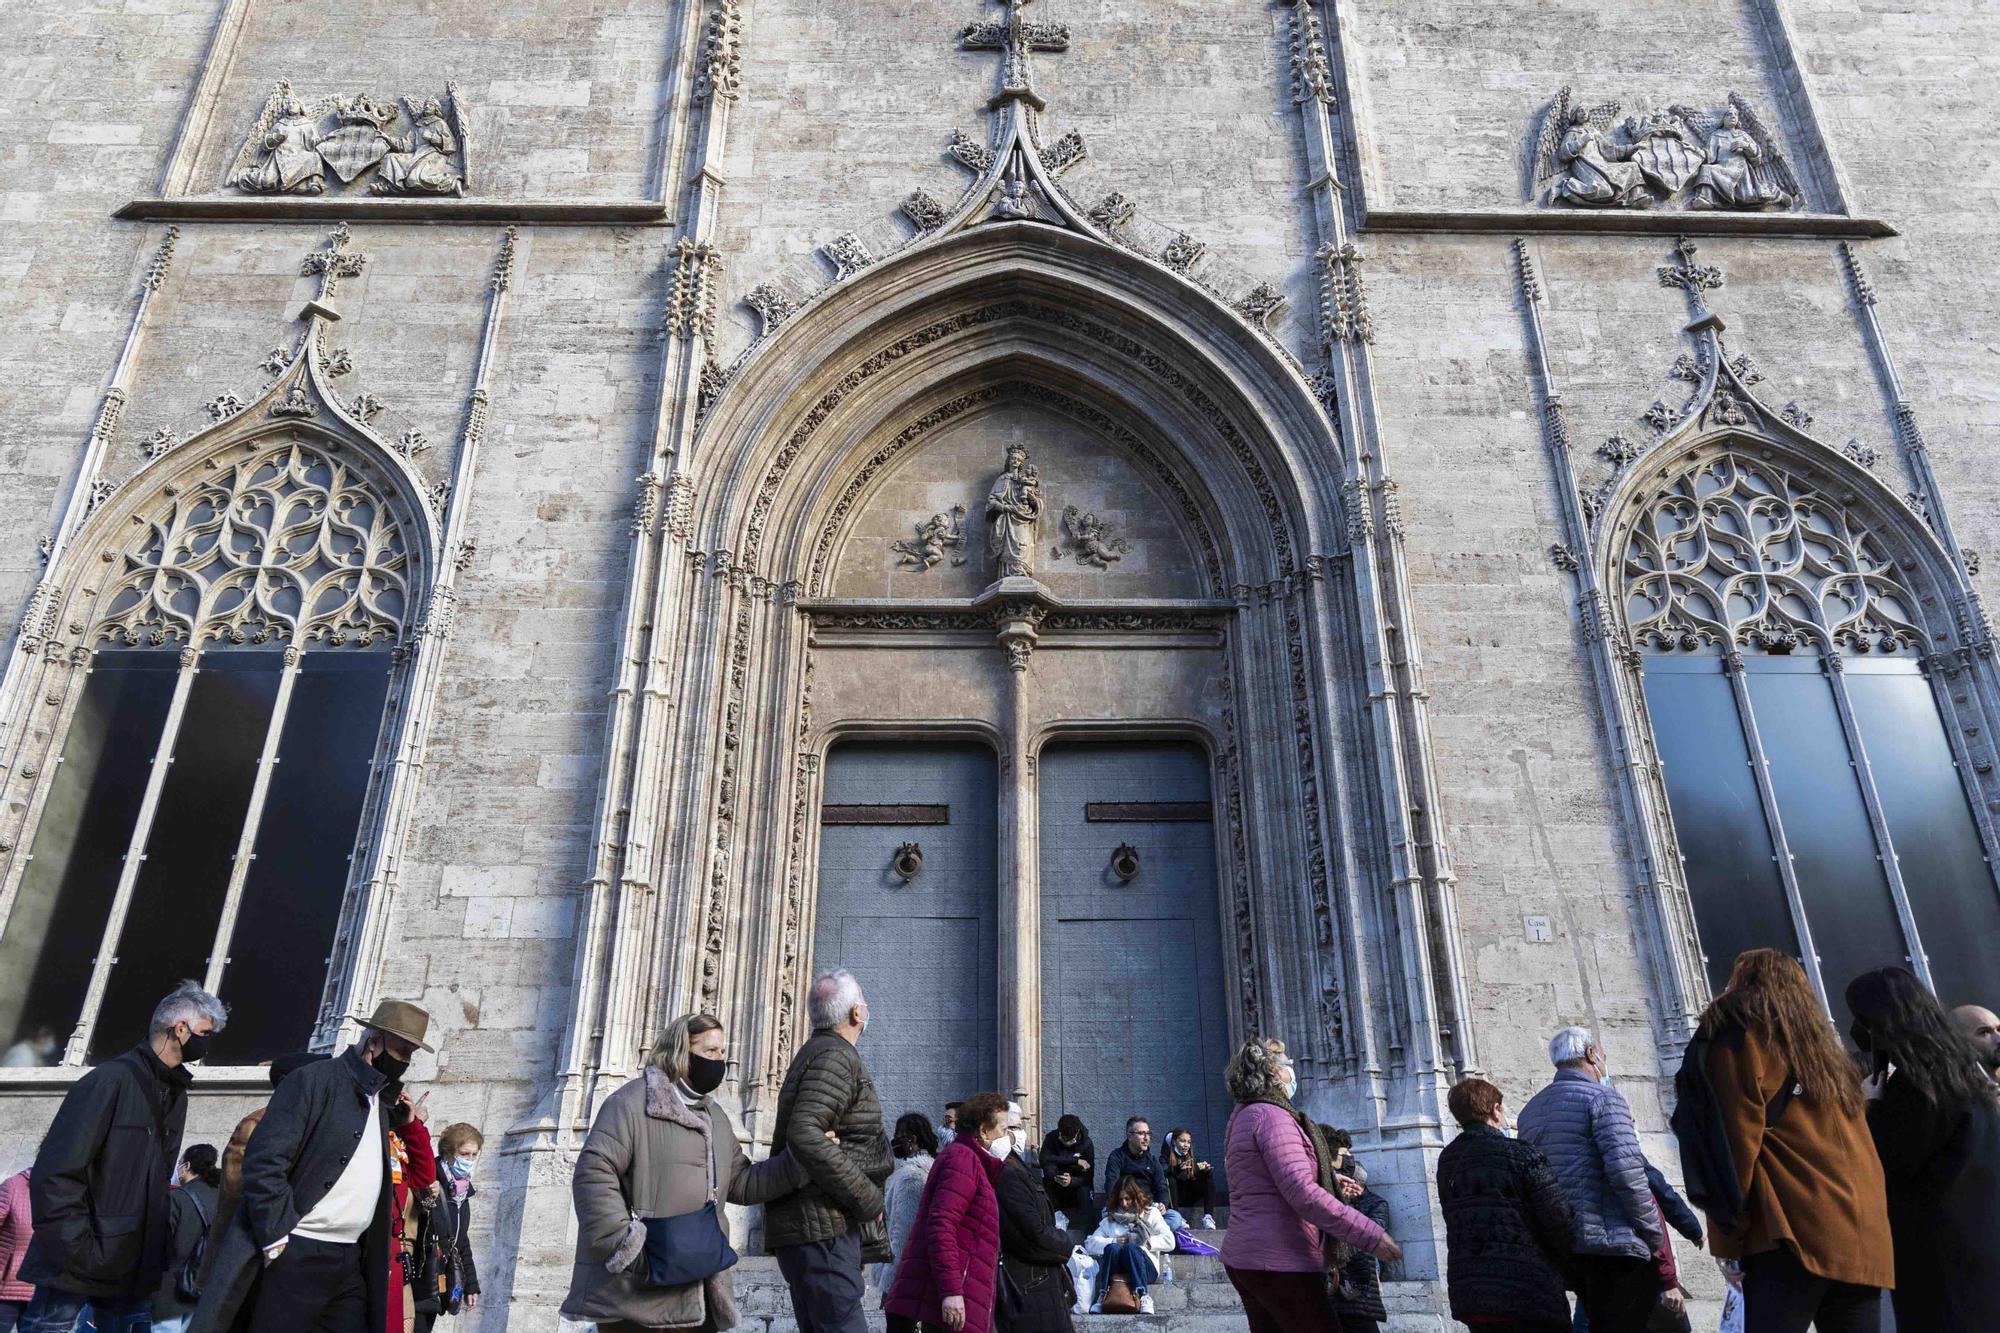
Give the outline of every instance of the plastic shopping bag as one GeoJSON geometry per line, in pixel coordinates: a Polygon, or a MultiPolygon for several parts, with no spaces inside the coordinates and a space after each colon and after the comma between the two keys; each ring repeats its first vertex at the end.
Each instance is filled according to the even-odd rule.
{"type": "Polygon", "coordinates": [[[1718,1333],[1745,1333],[1745,1320],[1743,1296],[1740,1288],[1728,1287],[1721,1317],[1718,1333]]]}

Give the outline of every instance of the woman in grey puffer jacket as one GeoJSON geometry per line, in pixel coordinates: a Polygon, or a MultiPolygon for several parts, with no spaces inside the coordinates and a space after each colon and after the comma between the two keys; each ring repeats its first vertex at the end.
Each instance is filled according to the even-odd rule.
{"type": "Polygon", "coordinates": [[[926,1115],[906,1112],[897,1121],[889,1144],[897,1165],[882,1189],[888,1236],[894,1257],[890,1262],[871,1265],[867,1276],[876,1288],[886,1295],[894,1280],[894,1276],[917,1217],[922,1193],[940,1146],[936,1133],[926,1115]]]}
{"type": "Polygon", "coordinates": [[[753,1205],[796,1191],[806,1175],[787,1152],[754,1165],[742,1150],[728,1116],[709,1096],[721,1082],[726,1047],[720,1022],[707,1014],[677,1018],[654,1046],[642,1075],[609,1096],[595,1117],[573,1173],[573,1197],[579,1225],[573,1276],[561,1310],[566,1318],[596,1322],[600,1333],[634,1333],[643,1329],[728,1330],[738,1323],[731,1276],[726,1270],[701,1281],[666,1288],[645,1285],[644,1219],[670,1217],[698,1211],[710,1200],[753,1205]]]}

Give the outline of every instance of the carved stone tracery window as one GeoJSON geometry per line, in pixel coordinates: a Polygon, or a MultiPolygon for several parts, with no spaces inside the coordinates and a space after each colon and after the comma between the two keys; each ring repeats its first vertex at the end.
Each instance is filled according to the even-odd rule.
{"type": "Polygon", "coordinates": [[[1630,643],[1622,658],[1637,671],[1711,985],[1721,988],[1737,951],[1765,945],[1799,956],[1830,1009],[1840,1014],[1847,981],[1870,966],[1907,965],[1954,1004],[1970,991],[2000,943],[2000,889],[1946,719],[1956,715],[1935,695],[1922,654],[1931,642],[1923,611],[1933,602],[1920,527],[1902,524],[1886,493],[1874,496],[1762,441],[1700,445],[1635,494],[1617,537],[1618,583],[1630,643]]]}
{"type": "Polygon", "coordinates": [[[312,1036],[328,959],[336,950],[354,852],[419,595],[424,547],[417,504],[392,477],[393,462],[309,425],[174,450],[127,487],[148,486],[82,559],[71,614],[88,652],[53,766],[15,868],[12,901],[0,930],[0,1041],[26,1041],[46,1061],[45,1031],[68,1040],[64,1063],[88,1063],[141,1037],[153,1003],[182,977],[196,977],[235,1007],[210,1062],[247,1065],[306,1045],[312,1036]]]}
{"type": "Polygon", "coordinates": [[[1623,565],[1627,617],[1636,644],[1663,651],[1719,644],[1783,651],[1802,643],[1857,653],[1917,652],[1921,645],[1914,599],[1881,542],[1861,518],[1807,477],[1782,465],[1730,449],[1708,458],[1649,496],[1625,546],[1623,565]]]}
{"type": "Polygon", "coordinates": [[[404,536],[377,495],[336,453],[289,434],[185,489],[169,488],[160,507],[146,516],[117,558],[121,571],[101,606],[93,640],[134,646],[285,645],[368,646],[398,639],[410,603],[404,536]]]}

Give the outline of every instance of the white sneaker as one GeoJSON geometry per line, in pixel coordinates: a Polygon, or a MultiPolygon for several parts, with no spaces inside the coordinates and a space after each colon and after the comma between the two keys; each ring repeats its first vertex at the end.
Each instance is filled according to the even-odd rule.
{"type": "Polygon", "coordinates": [[[1201,1221],[1202,1230],[1213,1230],[1217,1229],[1215,1220],[1212,1214],[1204,1214],[1201,1221]]]}
{"type": "Polygon", "coordinates": [[[1138,1305],[1139,1314],[1151,1315],[1155,1313],[1154,1301],[1150,1294],[1139,1296],[1138,1305]]]}
{"type": "Polygon", "coordinates": [[[1089,1312],[1094,1315],[1102,1313],[1101,1301],[1096,1301],[1091,1304],[1089,1312]]]}

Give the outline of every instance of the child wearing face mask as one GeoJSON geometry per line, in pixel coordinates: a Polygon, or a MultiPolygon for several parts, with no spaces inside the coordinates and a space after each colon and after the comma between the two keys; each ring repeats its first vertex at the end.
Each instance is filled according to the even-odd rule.
{"type": "Polygon", "coordinates": [[[470,1203],[476,1192],[471,1180],[483,1146],[483,1136],[475,1126],[460,1121],[447,1127],[437,1139],[438,1180],[429,1210],[423,1215],[417,1250],[423,1262],[416,1307],[415,1333],[428,1333],[438,1316],[479,1308],[479,1284],[469,1241],[470,1203]]]}

